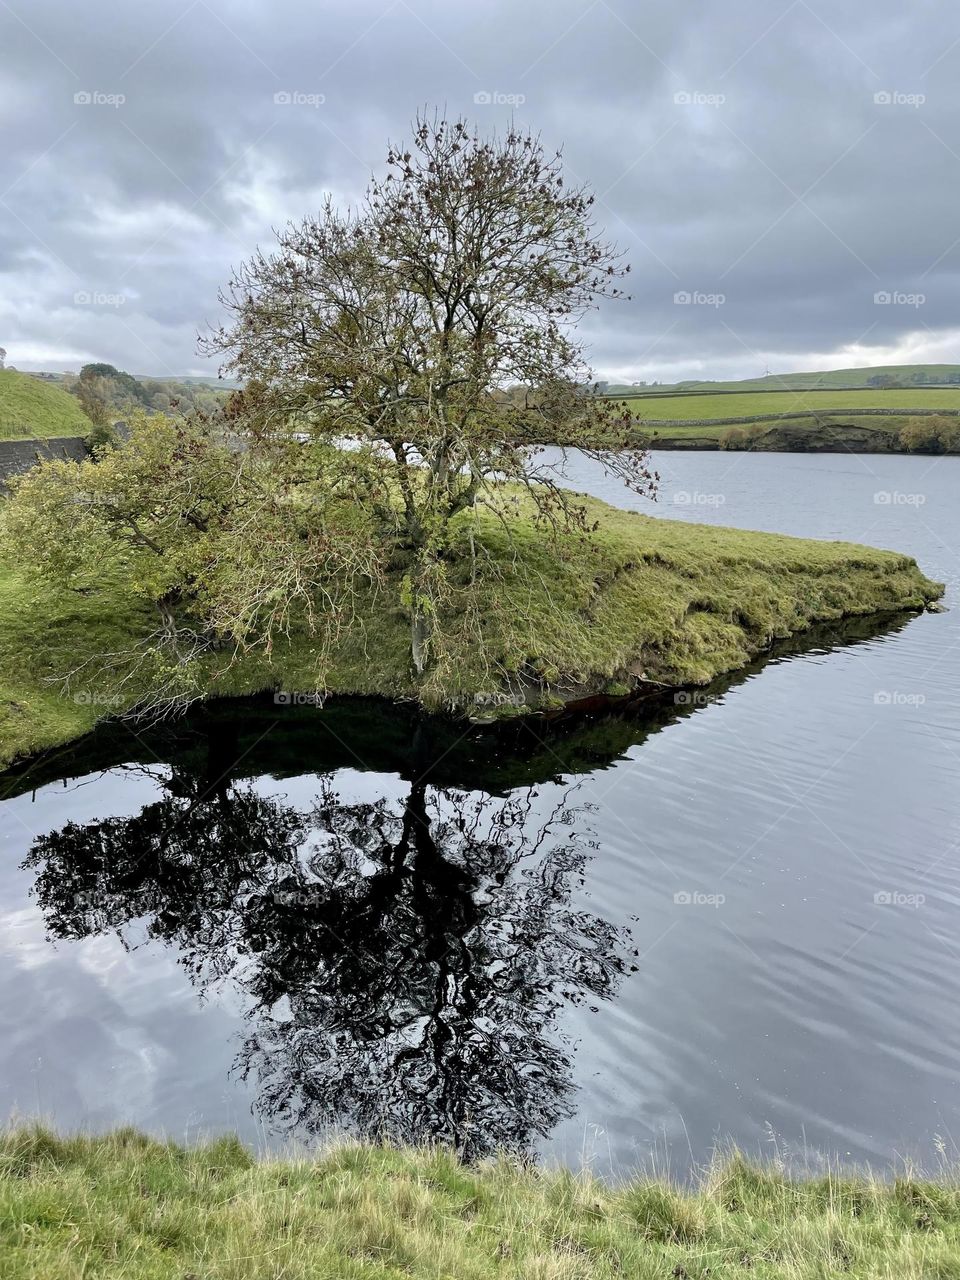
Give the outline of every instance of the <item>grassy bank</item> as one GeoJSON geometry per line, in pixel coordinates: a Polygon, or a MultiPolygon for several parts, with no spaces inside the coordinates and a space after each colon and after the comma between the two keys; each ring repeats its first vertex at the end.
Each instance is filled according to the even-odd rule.
{"type": "Polygon", "coordinates": [[[647,447],[658,449],[746,449],[757,452],[911,453],[904,448],[900,436],[901,430],[914,420],[907,416],[822,417],[812,414],[804,417],[756,422],[714,424],[695,422],[672,426],[639,425],[637,429],[647,447]]]}
{"type": "Polygon", "coordinates": [[[616,1189],[588,1177],[540,1171],[505,1161],[469,1167],[448,1153],[343,1145],[308,1159],[257,1162],[231,1138],[188,1150],[124,1130],[103,1138],[59,1138],[43,1130],[27,1129],[0,1138],[0,1272],[5,1280],[76,1280],[100,1277],[135,1280],[363,1280],[407,1277],[434,1280],[699,1280],[706,1277],[856,1277],[943,1280],[960,1275],[960,1188],[952,1178],[929,1183],[905,1177],[888,1183],[851,1175],[796,1181],[735,1159],[713,1169],[698,1188],[684,1192],[663,1181],[632,1181],[616,1189]]]}
{"type": "MultiPolygon", "coordinates": [[[[673,684],[701,683],[742,666],[774,641],[841,618],[921,608],[941,593],[906,555],[843,543],[831,543],[656,519],[585,500],[600,529],[590,540],[571,536],[554,547],[530,524],[519,523],[512,539],[489,513],[476,530],[495,570],[462,583],[463,604],[444,623],[452,656],[432,685],[417,681],[410,665],[408,624],[401,609],[384,604],[394,592],[360,604],[363,627],[351,633],[337,651],[322,686],[329,692],[407,697],[477,715],[493,707],[548,706],[596,692],[627,693],[643,678],[673,684]]],[[[119,693],[87,672],[76,675],[65,692],[62,676],[96,655],[128,649],[152,624],[123,580],[97,581],[82,592],[64,593],[9,566],[0,575],[0,762],[75,738],[102,717],[133,703],[141,691],[134,680],[119,693]]],[[[311,636],[295,634],[268,659],[251,653],[228,665],[223,658],[195,673],[205,694],[230,696],[272,689],[303,692],[318,688],[317,655],[311,636]]]]}
{"type": "Polygon", "coordinates": [[[15,370],[0,370],[0,440],[24,439],[37,437],[86,436],[92,429],[92,423],[82,410],[77,399],[62,388],[50,382],[45,382],[15,370]]]}

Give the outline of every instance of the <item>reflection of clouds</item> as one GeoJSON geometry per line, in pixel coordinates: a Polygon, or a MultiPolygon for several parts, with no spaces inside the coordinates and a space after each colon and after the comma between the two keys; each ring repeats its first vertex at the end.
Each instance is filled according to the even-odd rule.
{"type": "Polygon", "coordinates": [[[63,1127],[105,1128],[129,1122],[182,1137],[188,1132],[233,1129],[256,1141],[257,1129],[250,1120],[248,1089],[228,1076],[234,1053],[232,1038],[247,1005],[237,988],[222,985],[202,1005],[172,951],[146,942],[143,927],[134,921],[123,941],[110,934],[51,944],[41,907],[28,897],[32,881],[17,868],[36,830],[69,820],[83,824],[109,813],[133,816],[162,793],[161,780],[171,772],[164,767],[98,773],[16,797],[0,806],[3,855],[0,871],[0,1118],[41,1115],[63,1127]]]}
{"type": "Polygon", "coordinates": [[[118,769],[111,775],[93,775],[66,788],[55,784],[2,805],[3,858],[0,862],[0,1046],[0,1121],[12,1115],[42,1116],[62,1126],[104,1128],[129,1121],[160,1130],[171,1126],[182,1134],[186,1125],[242,1128],[247,1112],[243,1088],[224,1084],[232,1057],[229,1038],[244,1007],[236,991],[222,991],[215,1003],[203,1008],[170,951],[145,945],[143,929],[135,923],[124,942],[114,935],[93,936],[77,942],[51,944],[41,906],[27,896],[32,883],[16,866],[30,844],[30,831],[54,820],[88,821],[105,812],[135,813],[158,794],[159,785],[146,775],[118,769]],[[220,1109],[208,1117],[194,1112],[196,1096],[220,1109]]]}
{"type": "MultiPolygon", "coordinates": [[[[573,1110],[571,1072],[575,1051],[560,1014],[581,1003],[593,1008],[613,994],[630,962],[629,934],[586,909],[581,886],[594,848],[570,787],[520,788],[503,798],[348,770],[313,778],[309,808],[291,806],[285,792],[303,792],[305,780],[262,788],[180,771],[167,792],[130,818],[67,824],[34,842],[23,866],[37,872],[35,889],[53,938],[84,945],[94,936],[167,943],[201,993],[233,991],[249,1016],[237,1060],[241,1073],[259,1085],[258,1109],[270,1121],[312,1135],[339,1121],[368,1136],[387,1133],[402,1141],[439,1140],[475,1155],[500,1149],[524,1150],[573,1110]]],[[[185,1034],[164,978],[146,969],[154,1000],[144,990],[115,989],[116,949],[90,954],[100,965],[94,977],[135,1008],[151,1003],[170,1016],[172,1039],[185,1034]]],[[[111,1032],[141,1060],[148,1079],[172,1074],[169,1058],[138,1036],[120,1019],[111,1032]]]]}
{"type": "Polygon", "coordinates": [[[131,1104],[151,1106],[158,1072],[149,1065],[168,1052],[157,1041],[147,1021],[132,1016],[125,1000],[67,955],[55,953],[46,965],[19,970],[15,982],[3,986],[0,1001],[0,1083],[3,1112],[49,1113],[55,1119],[64,1113],[76,1122],[88,1116],[91,1120],[119,1115],[131,1104]]]}
{"type": "Polygon", "coordinates": [[[16,969],[28,969],[55,962],[55,954],[51,949],[47,938],[45,922],[39,907],[23,907],[0,912],[0,954],[5,964],[11,963],[16,969]]]}
{"type": "Polygon", "coordinates": [[[112,990],[142,982],[136,962],[127,949],[115,938],[103,937],[90,939],[78,949],[76,963],[83,969],[102,982],[109,981],[112,990]]]}
{"type": "Polygon", "coordinates": [[[99,938],[48,952],[49,960],[40,966],[19,968],[11,980],[0,983],[0,1117],[39,1114],[63,1127],[106,1128],[127,1122],[183,1135],[185,1125],[243,1127],[248,1107],[242,1088],[224,1086],[233,1053],[229,1043],[236,1016],[218,1004],[202,1007],[171,956],[157,952],[127,955],[116,938],[99,938]],[[197,1097],[210,1109],[196,1112],[197,1097]]]}

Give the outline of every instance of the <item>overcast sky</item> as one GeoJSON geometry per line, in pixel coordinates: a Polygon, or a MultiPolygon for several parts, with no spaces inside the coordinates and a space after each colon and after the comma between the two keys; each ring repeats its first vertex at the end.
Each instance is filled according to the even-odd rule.
{"type": "Polygon", "coordinates": [[[101,359],[143,374],[216,373],[196,352],[196,334],[218,314],[217,293],[233,265],[273,237],[271,228],[318,208],[325,191],[348,203],[382,164],[387,139],[401,140],[418,108],[438,106],[494,129],[514,117],[563,149],[570,173],[595,188],[600,218],[632,262],[631,302],[605,304],[586,326],[597,376],[631,380],[756,376],[764,372],[878,363],[960,361],[960,180],[960,6],[951,0],[590,0],[167,0],[121,4],[100,0],[0,0],[0,343],[18,367],[62,369],[101,359]]]}

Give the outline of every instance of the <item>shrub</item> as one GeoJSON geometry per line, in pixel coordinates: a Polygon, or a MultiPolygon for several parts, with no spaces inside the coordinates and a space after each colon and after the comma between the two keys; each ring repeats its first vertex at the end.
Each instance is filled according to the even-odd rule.
{"type": "Polygon", "coordinates": [[[902,447],[909,452],[940,454],[960,450],[960,423],[955,419],[940,415],[932,415],[910,419],[899,432],[899,440],[902,447]]]}
{"type": "Polygon", "coordinates": [[[721,436],[719,442],[721,448],[734,450],[741,449],[750,449],[758,439],[766,433],[768,425],[760,423],[753,423],[743,427],[733,427],[721,436]]]}
{"type": "Polygon", "coordinates": [[[118,435],[114,427],[106,422],[94,424],[92,430],[85,436],[85,444],[91,453],[117,448],[119,442],[118,435]]]}
{"type": "Polygon", "coordinates": [[[747,434],[743,427],[733,427],[720,436],[719,441],[721,449],[732,450],[742,449],[746,446],[747,438],[747,434]]]}

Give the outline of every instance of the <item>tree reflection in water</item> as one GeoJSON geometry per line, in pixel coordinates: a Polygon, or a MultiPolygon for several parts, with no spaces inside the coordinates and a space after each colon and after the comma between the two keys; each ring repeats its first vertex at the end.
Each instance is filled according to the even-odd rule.
{"type": "Polygon", "coordinates": [[[337,795],[333,775],[320,778],[315,804],[306,811],[227,779],[213,786],[175,770],[165,796],[134,816],[68,825],[36,841],[25,864],[38,872],[36,891],[52,936],[68,940],[125,930],[138,921],[151,937],[173,945],[198,988],[229,978],[249,994],[249,1028],[238,1056],[238,1070],[259,1082],[259,1106],[267,1117],[310,1133],[340,1121],[364,1135],[451,1143],[471,1158],[499,1148],[521,1151],[573,1112],[572,1044],[557,1022],[563,1006],[610,998],[632,955],[627,934],[570,902],[594,847],[583,827],[587,806],[573,806],[569,790],[546,817],[534,787],[501,798],[414,782],[402,801],[349,802],[337,795]]]}

